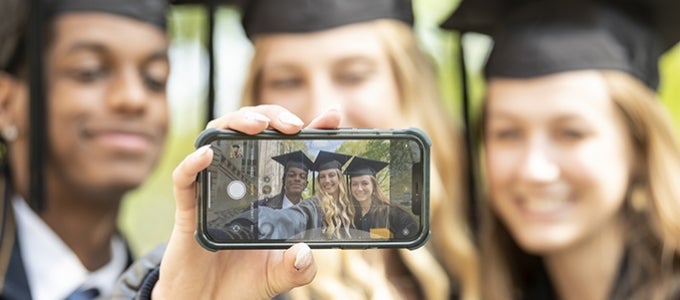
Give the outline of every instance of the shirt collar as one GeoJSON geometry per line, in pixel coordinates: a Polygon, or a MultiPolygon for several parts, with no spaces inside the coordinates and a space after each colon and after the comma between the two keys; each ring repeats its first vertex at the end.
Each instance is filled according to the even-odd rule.
{"type": "Polygon", "coordinates": [[[102,296],[110,294],[117,279],[126,267],[128,259],[128,251],[121,237],[115,235],[111,241],[112,259],[103,267],[93,272],[87,270],[72,251],[58,236],[26,203],[22,198],[17,197],[12,201],[17,222],[18,240],[21,246],[21,254],[25,268],[28,281],[33,299],[37,300],[50,299],[62,299],[79,287],[88,288],[98,288],[102,296]]]}
{"type": "Polygon", "coordinates": [[[287,197],[284,192],[283,196],[282,205],[282,209],[283,209],[294,206],[295,204],[292,203],[287,197]]]}

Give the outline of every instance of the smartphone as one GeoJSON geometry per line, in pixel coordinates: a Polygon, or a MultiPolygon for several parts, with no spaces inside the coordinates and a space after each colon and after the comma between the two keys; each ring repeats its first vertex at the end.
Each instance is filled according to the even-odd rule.
{"type": "Polygon", "coordinates": [[[212,162],[197,178],[197,225],[196,238],[203,247],[211,251],[242,248],[255,249],[270,249],[287,248],[298,242],[304,242],[313,248],[403,248],[414,249],[423,245],[429,238],[429,192],[430,138],[419,128],[396,129],[365,129],[303,130],[294,136],[268,130],[256,135],[250,135],[228,130],[207,129],[198,136],[195,146],[210,145],[214,154],[212,162]]]}

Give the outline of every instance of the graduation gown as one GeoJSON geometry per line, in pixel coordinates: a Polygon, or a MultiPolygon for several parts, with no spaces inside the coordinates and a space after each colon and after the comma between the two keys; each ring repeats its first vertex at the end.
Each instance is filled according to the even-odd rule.
{"type": "Polygon", "coordinates": [[[413,216],[397,206],[379,202],[375,200],[371,200],[371,206],[366,214],[361,215],[361,207],[356,206],[355,225],[357,229],[368,232],[374,232],[374,235],[386,238],[388,237],[392,238],[401,239],[409,238],[415,236],[418,232],[418,224],[413,216]],[[389,236],[385,236],[378,231],[382,229],[389,231],[389,236]]]}

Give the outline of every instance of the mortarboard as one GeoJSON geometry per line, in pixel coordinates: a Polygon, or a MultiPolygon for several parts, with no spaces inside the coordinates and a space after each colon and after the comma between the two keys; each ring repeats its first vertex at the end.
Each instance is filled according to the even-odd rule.
{"type": "MultiPolygon", "coordinates": [[[[167,1],[163,0],[39,0],[38,2],[41,6],[41,15],[40,20],[44,21],[62,13],[77,12],[104,12],[128,17],[155,25],[165,29],[166,21],[167,1]]],[[[5,70],[14,73],[17,66],[23,59],[25,50],[23,46],[26,42],[20,40],[26,38],[27,31],[25,27],[27,24],[28,8],[35,5],[30,5],[27,1],[14,0],[2,2],[3,9],[0,13],[0,70],[5,70]]],[[[41,26],[47,26],[46,22],[41,26]]]]}
{"type": "Polygon", "coordinates": [[[251,39],[258,34],[275,33],[301,33],[328,29],[350,24],[370,21],[378,19],[395,19],[410,25],[413,23],[412,0],[250,0],[244,2],[243,8],[242,23],[247,36],[251,39]]]}
{"type": "Polygon", "coordinates": [[[108,13],[131,18],[158,26],[164,29],[166,28],[166,14],[168,5],[167,0],[45,0],[46,5],[45,12],[48,18],[62,13],[79,12],[95,12],[108,13]]]}
{"type": "Polygon", "coordinates": [[[386,167],[389,163],[381,161],[375,160],[359,157],[354,157],[345,169],[344,174],[348,175],[351,177],[365,175],[370,175],[374,176],[381,170],[386,167]]]}
{"type": "Polygon", "coordinates": [[[559,72],[588,69],[617,70],[628,73],[639,79],[653,89],[658,87],[659,81],[658,60],[664,51],[675,45],[680,39],[680,18],[669,16],[662,8],[680,11],[680,1],[644,1],[638,0],[616,1],[525,1],[478,0],[474,1],[463,1],[457,10],[441,26],[462,31],[474,31],[491,35],[495,43],[485,67],[486,76],[512,77],[521,78],[546,75],[559,72]]]}
{"type": "Polygon", "coordinates": [[[324,151],[320,151],[315,160],[313,165],[311,169],[314,171],[321,171],[331,169],[341,169],[344,164],[351,158],[351,156],[343,154],[331,152],[324,151]]]}
{"type": "Polygon", "coordinates": [[[301,150],[296,151],[272,157],[272,159],[284,166],[284,170],[288,170],[291,166],[292,167],[298,168],[308,172],[311,167],[313,163],[301,150]]]}

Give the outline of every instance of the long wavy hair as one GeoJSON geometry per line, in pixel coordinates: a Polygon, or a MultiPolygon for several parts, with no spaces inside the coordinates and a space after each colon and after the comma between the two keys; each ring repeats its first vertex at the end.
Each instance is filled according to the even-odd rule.
{"type": "MultiPolygon", "coordinates": [[[[424,130],[432,140],[432,154],[430,184],[430,221],[432,236],[426,246],[413,251],[407,250],[393,251],[384,256],[366,258],[372,251],[365,251],[360,254],[353,251],[325,250],[314,250],[320,267],[315,280],[309,285],[293,290],[292,297],[308,298],[341,299],[349,298],[356,299],[369,298],[386,293],[393,299],[398,299],[398,293],[385,275],[385,266],[375,266],[382,261],[392,268],[405,268],[420,288],[422,296],[428,299],[448,299],[452,292],[460,295],[463,300],[479,299],[479,270],[477,253],[468,224],[466,215],[467,187],[464,171],[468,166],[464,158],[463,135],[462,126],[456,117],[449,114],[443,105],[437,84],[437,75],[431,59],[422,51],[412,28],[398,21],[390,20],[370,21],[389,56],[399,91],[402,116],[393,116],[403,121],[404,127],[415,126],[424,130]]],[[[268,51],[276,51],[256,37],[254,41],[254,52],[243,90],[242,105],[246,106],[258,104],[261,72],[268,51]]]]}
{"type": "MultiPolygon", "coordinates": [[[[624,204],[620,211],[626,224],[626,247],[628,255],[628,269],[626,291],[616,289],[611,296],[615,299],[668,299],[680,295],[680,217],[680,185],[676,182],[680,175],[680,146],[679,135],[674,129],[670,116],[654,92],[639,81],[626,73],[613,71],[601,71],[612,100],[625,121],[639,165],[633,172],[624,204]],[[632,193],[635,188],[642,199],[633,200],[632,193]]],[[[484,297],[490,299],[519,299],[529,283],[517,274],[530,275],[543,268],[540,257],[524,252],[511,237],[508,230],[493,213],[487,196],[482,213],[481,236],[481,256],[484,261],[483,272],[487,286],[484,297]]]]}
{"type": "Polygon", "coordinates": [[[335,195],[330,194],[323,189],[317,177],[317,183],[318,187],[315,193],[317,198],[320,200],[323,216],[323,221],[322,226],[324,235],[328,238],[352,238],[349,229],[353,227],[355,211],[354,207],[351,203],[347,192],[348,188],[345,182],[342,178],[342,172],[338,169],[330,169],[335,173],[338,179],[338,190],[335,195]]]}

